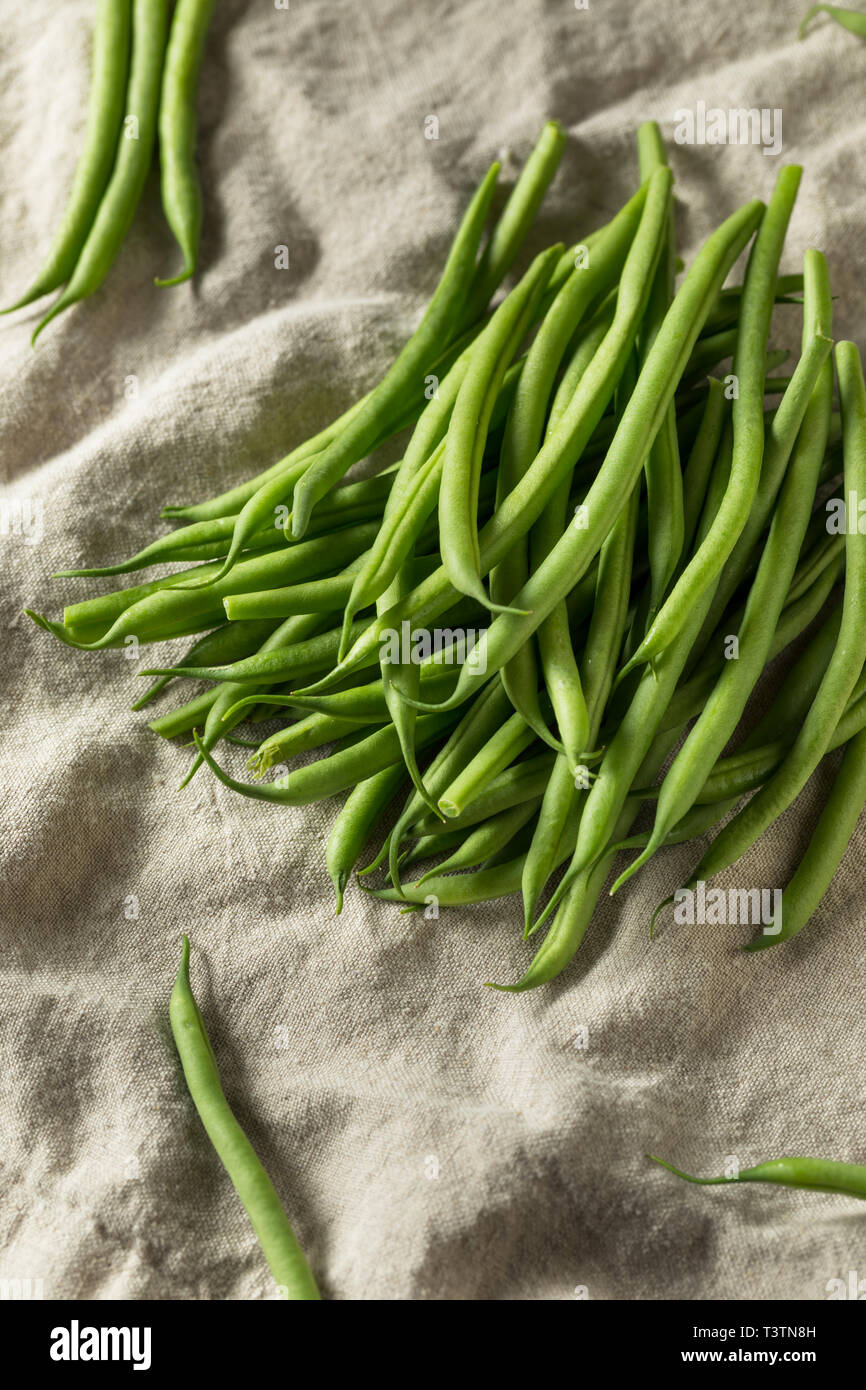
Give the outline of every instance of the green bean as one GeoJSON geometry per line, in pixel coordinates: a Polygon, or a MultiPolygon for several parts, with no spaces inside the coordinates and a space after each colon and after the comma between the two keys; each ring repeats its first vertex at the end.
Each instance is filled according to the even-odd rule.
{"type": "Polygon", "coordinates": [[[525,276],[501,304],[474,345],[469,367],[460,388],[445,441],[439,497],[439,536],[443,567],[455,589],[498,611],[499,607],[488,598],[480,579],[480,555],[476,516],[481,464],[492,409],[507,368],[530,323],[561,248],[553,247],[537,256],[525,276]]]}
{"type": "Polygon", "coordinates": [[[174,710],[149,722],[148,727],[162,737],[168,739],[190,731],[201,724],[220,693],[220,687],[212,686],[197,697],[174,710]]]}
{"type": "MultiPolygon", "coordinates": [[[[491,683],[469,707],[443,747],[425,770],[425,785],[431,796],[437,798],[463,766],[467,764],[495,733],[504,721],[510,708],[508,698],[499,680],[491,683]]],[[[389,860],[389,873],[395,887],[399,890],[400,884],[398,863],[400,845],[405,833],[421,813],[424,803],[418,792],[412,791],[394,827],[384,850],[389,860]]]]}
{"type": "Polygon", "coordinates": [[[352,789],[331,829],[326,848],[326,866],[336,891],[336,913],[341,914],[345,888],[352,871],[375,825],[405,780],[405,769],[397,762],[357,783],[352,789]]]}
{"type": "MultiPolygon", "coordinates": [[[[52,577],[58,578],[75,577],[107,577],[135,572],[153,565],[178,562],[189,563],[202,560],[208,561],[223,557],[227,549],[234,524],[234,517],[200,523],[196,523],[160,537],[127,560],[113,565],[56,571],[52,577]]],[[[249,537],[248,550],[282,549],[283,541],[273,527],[249,537]]]]}
{"type": "MultiPolygon", "coordinates": [[[[650,613],[656,614],[682,551],[684,535],[683,484],[678,444],[676,410],[672,401],[645,463],[645,471],[649,520],[649,551],[651,580],[650,613]]],[[[673,201],[669,209],[667,234],[653,282],[640,342],[641,360],[645,359],[674,297],[676,251],[673,201]]],[[[641,177],[647,180],[655,168],[667,165],[667,157],[660,129],[655,121],[647,121],[640,126],[637,137],[641,177]]]]}
{"type": "MultiPolygon", "coordinates": [[[[583,573],[604,540],[628,498],[675,389],[680,370],[720,282],[753,231],[764,205],[754,202],[745,206],[712,235],[694,262],[651,349],[607,457],[585,500],[585,528],[570,528],[514,600],[514,608],[529,610],[526,617],[511,613],[496,616],[478,643],[477,667],[488,678],[506,662],[583,573]]],[[[474,687],[475,673],[464,666],[450,704],[457,704],[474,687]]],[[[647,209],[652,198],[652,184],[668,172],[660,169],[652,177],[647,209]]],[[[518,485],[509,500],[514,500],[523,485],[518,485]]],[[[587,383],[594,369],[590,368],[582,382],[587,383]]],[[[600,363],[605,355],[601,351],[595,360],[600,363]]]]}
{"type": "MultiPolygon", "coordinates": [[[[405,886],[399,891],[394,888],[371,890],[373,896],[386,901],[424,904],[433,898],[442,906],[460,906],[481,901],[488,901],[519,891],[523,867],[523,855],[486,869],[480,869],[467,874],[448,876],[437,875],[420,886],[405,886]]],[[[574,816],[563,832],[557,851],[557,863],[562,863],[569,853],[574,831],[574,816]]],[[[552,758],[545,754],[545,761],[550,765],[552,758]]]]}
{"type": "Polygon", "coordinates": [[[507,768],[535,740],[535,735],[520,715],[514,713],[476,754],[439,796],[437,805],[440,812],[449,819],[460,816],[471,803],[484,794],[491,781],[507,768]]]}
{"type": "MultiPolygon", "coordinates": [[[[253,683],[295,680],[323,667],[336,651],[339,638],[339,629],[331,629],[313,638],[295,643],[287,647],[273,648],[225,666],[187,666],[170,668],[174,674],[196,679],[214,680],[241,686],[253,683]]],[[[153,676],[166,674],[166,668],[150,668],[140,674],[153,676]]],[[[359,620],[355,626],[360,632],[370,620],[359,620]]],[[[311,615],[321,620],[323,615],[311,615]]]]}
{"type": "MultiPolygon", "coordinates": [[[[830,885],[848,846],[866,802],[866,729],[861,729],[849,744],[827,801],[806,851],[800,859],[795,873],[783,891],[779,922],[775,919],[763,929],[762,934],[744,948],[753,953],[792,938],[808,923],[830,885]]],[[[866,712],[859,715],[866,721],[866,712]]]]}
{"type": "MultiPolygon", "coordinates": [[[[524,476],[504,500],[481,533],[482,573],[498,564],[516,540],[528,530],[581,453],[612,394],[630,350],[647,294],[647,278],[656,263],[670,192],[670,171],[660,170],[652,177],[638,232],[628,254],[621,281],[613,324],[598,355],[584,377],[554,436],[546,442],[524,476]]],[[[454,601],[455,592],[442,568],[375,624],[329,678],[329,682],[374,660],[381,629],[396,626],[408,615],[418,627],[428,623],[454,601]]],[[[723,253],[733,256],[753,229],[764,205],[756,203],[724,226],[701,262],[699,277],[705,271],[708,259],[714,259],[715,274],[726,274],[729,263],[723,253]]],[[[537,620],[542,621],[557,601],[571,590],[587,566],[576,567],[537,620]]],[[[499,615],[487,633],[495,630],[505,615],[499,615]]],[[[518,641],[495,670],[518,649],[518,641]]],[[[468,693],[461,688],[460,700],[468,693]]],[[[590,550],[590,561],[598,546],[590,550]]]]}
{"type": "Polygon", "coordinates": [[[689,553],[705,498],[712,467],[721,439],[726,420],[727,408],[723,387],[714,379],[710,379],[705,403],[701,416],[701,423],[686,465],[683,478],[684,529],[683,542],[683,553],[689,553]]]}
{"type": "Polygon", "coordinates": [[[766,370],[765,350],[775,293],[775,282],[783,243],[802,172],[798,165],[782,168],[750,255],[742,301],[733,369],[738,381],[738,393],[732,404],[734,428],[734,454],[729,485],[711,531],[683,571],[632,659],[634,665],[654,659],[673,639],[693,609],[695,599],[719,573],[734,546],[750,510],[759,481],[764,439],[763,399],[766,370]]]}
{"type": "MultiPolygon", "coordinates": [[[[284,805],[303,805],[335,795],[401,760],[399,741],[393,727],[385,727],[321,759],[265,784],[239,782],[231,778],[215,761],[198,736],[194,735],[197,749],[211,770],[223,784],[245,796],[284,805]]],[[[423,716],[417,723],[417,747],[424,747],[439,736],[456,721],[454,713],[449,711],[441,715],[423,716]]],[[[325,720],[327,716],[311,716],[311,719],[325,720]]]]}
{"type": "Polygon", "coordinates": [[[79,158],[64,214],[38,276],[26,293],[2,313],[13,312],[61,286],[70,276],[89,232],[112,169],[125,101],[129,62],[132,0],[99,0],[93,31],[93,58],[89,105],[83,150],[79,158]]]}
{"type": "Polygon", "coordinates": [[[754,1167],[738,1170],[735,1174],[709,1178],[700,1178],[687,1173],[655,1155],[646,1155],[653,1161],[687,1182],[702,1185],[749,1182],[765,1182],[791,1187],[866,1199],[866,1166],[833,1160],[805,1157],[786,1157],[762,1163],[754,1167]]]}
{"type": "Polygon", "coordinates": [[[315,505],[352,464],[365,456],[374,442],[380,429],[382,416],[396,407],[402,409],[421,388],[424,372],[442,341],[453,337],[457,319],[464,306],[475,264],[475,257],[500,167],[493,164],[472,200],[458,231],[439,283],[419,326],[357,415],[306,471],[295,486],[292,505],[292,530],[296,537],[303,536],[315,505]]]}
{"type": "MultiPolygon", "coordinates": [[[[414,741],[414,735],[417,719],[417,710],[408,702],[406,697],[415,698],[420,694],[421,677],[419,664],[410,658],[407,662],[402,661],[403,652],[391,653],[384,645],[380,657],[380,666],[384,699],[390,719],[397,734],[405,767],[416,790],[431,810],[436,810],[436,804],[426,789],[418,765],[414,741]]],[[[411,589],[413,567],[408,557],[391,584],[377,600],[377,613],[385,611],[411,589]]],[[[341,641],[346,633],[345,625],[341,633],[341,641]]]]}
{"type": "MultiPolygon", "coordinates": [[[[459,845],[447,859],[429,870],[416,881],[416,888],[432,876],[480,866],[492,856],[510,844],[517,832],[531,820],[538,810],[540,799],[536,797],[507,808],[483,821],[464,838],[464,831],[459,832],[459,845]]],[[[404,860],[402,865],[405,869],[408,861],[404,860]]],[[[445,834],[437,839],[445,840],[445,834]]]]}
{"type": "MultiPolygon", "coordinates": [[[[440,441],[427,459],[401,484],[400,474],[388,500],[379,532],[367,558],[365,566],[356,579],[344,608],[344,634],[348,633],[351,622],[357,612],[377,600],[394,579],[414,545],[423,545],[429,523],[436,511],[444,456],[444,441],[440,441]]],[[[521,361],[509,368],[493,409],[490,422],[491,432],[504,418],[522,368],[521,361]]],[[[494,481],[492,472],[482,476],[479,494],[479,509],[483,512],[486,506],[488,486],[494,481]]],[[[408,447],[400,471],[409,459],[408,447]]],[[[438,531],[433,542],[438,547],[438,531]]]]}
{"type": "MultiPolygon", "coordinates": [[[[199,661],[220,664],[240,659],[256,651],[276,627],[275,621],[252,621],[235,623],[224,623],[200,638],[180,661],[178,666],[199,661]]],[[[135,710],[143,708],[174,679],[173,673],[161,676],[131,708],[135,710]]]]}
{"type": "MultiPolygon", "coordinates": [[[[483,797],[473,801],[456,816],[449,818],[449,825],[466,827],[475,825],[500,811],[529,799],[542,797],[557,756],[549,751],[513,764],[500,773],[488,784],[483,797]]],[[[430,815],[414,820],[413,829],[418,834],[430,834],[442,824],[430,815]]]]}
{"type": "MultiPolygon", "coordinates": [[[[520,993],[555,979],[570,962],[581,944],[608,874],[615,846],[611,845],[596,863],[583,871],[570,885],[564,899],[559,903],[555,918],[526,972],[514,985],[503,985],[488,981],[487,986],[505,992],[520,993]]],[[[638,776],[650,781],[655,777],[678,738],[677,732],[657,736],[641,766],[638,776]]],[[[624,839],[640,809],[640,801],[627,802],[616,824],[613,841],[624,839]]],[[[546,911],[552,911],[552,899],[546,911]]]]}
{"type": "Polygon", "coordinates": [[[290,758],[322,748],[326,744],[335,743],[343,747],[351,747],[358,739],[368,737],[377,721],[356,721],[318,714],[310,714],[304,718],[279,730],[260,743],[247,761],[247,766],[257,780],[274,767],[284,765],[290,758]]]}
{"type": "Polygon", "coordinates": [[[150,167],[156,131],[157,108],[168,28],[169,0],[133,0],[133,30],[131,63],[123,129],[119,137],[113,168],[71,276],[62,293],[42,319],[32,335],[33,343],[49,322],[65,309],[94,292],[102,283],[116,257],[138,205],[150,167]]]}
{"type": "MultiPolygon", "coordinates": [[[[825,365],[831,344],[821,325],[816,320],[811,325],[816,331],[803,334],[803,352],[788,389],[778,409],[770,420],[766,435],[760,477],[751,510],[722,569],[716,593],[708,614],[704,632],[696,644],[691,661],[693,667],[700,659],[707,639],[715,629],[730,599],[742,580],[772,511],[817,382],[825,372],[825,365]]],[[[827,324],[832,323],[832,302],[828,294],[823,297],[827,324]]],[[[807,252],[807,258],[820,256],[818,252],[807,252]]]]}
{"type": "Polygon", "coordinates": [[[814,16],[820,12],[824,12],[839,25],[859,37],[866,38],[866,15],[861,11],[853,10],[823,3],[813,5],[804,17],[798,29],[798,38],[801,40],[805,38],[808,25],[814,16]]]}
{"type": "MultiPolygon", "coordinates": [[[[131,635],[143,643],[184,636],[213,626],[224,618],[223,599],[228,593],[254,591],[271,582],[284,583],[295,577],[328,576],[356,558],[368,548],[377,527],[370,523],[239,562],[229,576],[210,587],[185,588],[180,584],[156,584],[139,587],[65,610],[63,625],[51,623],[35,614],[29,615],[66,644],[91,649],[122,647],[131,635]],[[116,606],[121,611],[104,633],[93,642],[74,637],[77,626],[116,606]],[[127,596],[142,595],[127,606],[127,596]]],[[[196,571],[185,571],[169,578],[181,581],[196,571]]]]}
{"type": "MultiPolygon", "coordinates": [[[[537,389],[517,399],[506,429],[500,463],[498,496],[501,501],[516,486],[537,453],[543,426],[546,438],[556,430],[588,365],[611,325],[612,309],[606,301],[584,331],[578,331],[576,344],[564,371],[544,428],[544,413],[558,363],[560,345],[544,328],[556,319],[557,300],[528,355],[540,354],[533,377],[537,389]]],[[[558,605],[550,619],[551,628],[542,647],[540,630],[539,652],[544,668],[544,681],[551,698],[562,737],[558,738],[549,730],[539,702],[539,668],[533,643],[526,643],[502,669],[502,680],[513,706],[542,739],[558,751],[564,751],[563,738],[569,738],[568,746],[575,761],[586,744],[586,711],[571,648],[570,621],[567,605],[558,605]],[[575,682],[573,692],[568,687],[569,676],[575,682]]],[[[529,536],[521,538],[490,575],[491,596],[506,605],[527,580],[530,570],[530,550],[534,560],[540,548],[546,552],[562,532],[570,502],[570,478],[566,476],[546,505],[529,536]]],[[[614,264],[619,264],[628,247],[624,242],[614,264]]],[[[567,309],[569,282],[560,294],[567,309]]],[[[531,380],[528,361],[527,380],[531,380]]],[[[577,287],[586,286],[586,278],[577,287]]]]}
{"type": "MultiPolygon", "coordinates": [[[[386,722],[389,717],[382,678],[378,680],[352,687],[324,696],[298,696],[293,693],[274,698],[275,704],[307,712],[327,714],[361,722],[386,722]]],[[[454,673],[450,670],[425,669],[422,674],[425,685],[434,690],[444,690],[453,685],[454,673]]],[[[258,701],[258,695],[246,695],[233,706],[233,710],[254,706],[258,701]]]]}
{"type": "MultiPolygon", "coordinates": [[[[833,365],[826,360],[808,407],[739,629],[736,659],[727,661],[706,705],[673,762],[660,791],[653,832],[645,849],[615,881],[612,894],[651,857],[676,822],[689,810],[736,727],[754,687],[769,658],[770,649],[806,531],[828,436],[833,390],[833,365]]],[[[820,324],[831,327],[832,302],[824,258],[817,252],[806,253],[805,278],[804,338],[820,324]]],[[[829,353],[830,340],[824,342],[829,353]]]]}
{"type": "Polygon", "coordinates": [[[526,235],[558,166],[565,144],[565,133],[556,121],[546,123],[516,182],[504,209],[497,221],[477,265],[462,316],[463,324],[473,324],[484,311],[492,295],[509,270],[526,235]]]}
{"type": "Polygon", "coordinates": [[[184,933],[181,963],[171,996],[169,1010],[171,1026],[190,1096],[211,1142],[243,1204],[276,1282],[290,1300],[316,1301],[320,1294],[303,1252],[281,1205],[273,1185],[250,1142],[235,1117],[224,1094],[214,1053],[189,982],[189,939],[184,933]]]}
{"type": "Polygon", "coordinates": [[[524,908],[524,937],[529,934],[536,905],[555,866],[556,849],[564,827],[573,813],[577,798],[574,774],[565,755],[560,753],[556,758],[544,793],[534,834],[525,855],[521,881],[521,891],[524,908]]]}
{"type": "MultiPolygon", "coordinates": [[[[395,578],[410,551],[424,520],[434,509],[441,475],[441,462],[444,452],[443,440],[460,387],[468,369],[474,345],[474,340],[462,353],[439,385],[420,416],[398,467],[394,486],[385,505],[381,526],[365,565],[356,578],[344,612],[344,635],[348,630],[356,612],[374,602],[395,578]]],[[[520,369],[515,363],[512,373],[520,369]]]]}
{"type": "MultiPolygon", "coordinates": [[[[837,644],[812,706],[788,754],[775,775],[715,839],[692,876],[706,880],[741,856],[796,798],[824,753],[866,660],[866,552],[863,538],[855,527],[851,532],[849,519],[849,534],[845,537],[846,571],[841,622],[837,644]]],[[[842,409],[846,498],[866,496],[866,391],[857,346],[843,341],[836,345],[835,356],[842,409]]]]}
{"type": "MultiPolygon", "coordinates": [[[[566,603],[560,600],[538,628],[537,639],[544,683],[553,709],[561,741],[547,740],[566,755],[573,779],[577,777],[582,755],[593,745],[589,713],[573,644],[571,624],[566,603]]],[[[567,478],[553,495],[530,533],[530,554],[533,569],[543,563],[569,523],[569,482],[567,478]]],[[[553,403],[547,434],[555,430],[580,379],[590,362],[609,320],[601,313],[597,330],[592,326],[569,364],[553,403]]],[[[628,400],[634,383],[633,365],[628,360],[615,392],[616,409],[621,413],[622,402],[628,400]]],[[[503,679],[517,708],[522,709],[526,702],[516,701],[505,675],[503,679]]],[[[512,670],[521,660],[519,653],[503,670],[512,670]]],[[[539,835],[547,831],[547,815],[542,818],[545,823],[539,835]]],[[[566,807],[560,806],[558,815],[564,816],[566,807]]],[[[530,862],[530,877],[536,866],[530,862]]],[[[533,650],[530,643],[522,651],[533,650]]],[[[546,809],[554,813],[550,801],[546,809]]]]}
{"type": "Polygon", "coordinates": [[[159,111],[159,143],[163,211],[185,259],[182,271],[171,279],[155,279],[156,286],[166,287],[180,283],[193,275],[197,266],[202,216],[202,197],[195,164],[197,83],[206,38],[216,0],[178,0],[174,11],[164,65],[159,111]]]}
{"type": "Polygon", "coordinates": [[[354,575],[342,573],[331,577],[240,594],[229,594],[223,600],[225,615],[231,622],[251,619],[282,618],[296,614],[314,611],[328,613],[342,610],[349,597],[354,581],[354,575]]]}

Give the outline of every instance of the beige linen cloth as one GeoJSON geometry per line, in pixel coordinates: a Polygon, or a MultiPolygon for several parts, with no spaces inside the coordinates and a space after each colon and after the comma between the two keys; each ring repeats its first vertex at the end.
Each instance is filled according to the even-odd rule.
{"type": "MultiPolygon", "coordinates": [[[[206,209],[200,273],[194,285],[158,291],[152,281],[180,264],[152,177],[119,259],[98,295],[59,318],[31,350],[36,308],[0,321],[3,518],[2,1156],[0,1279],[41,1279],[47,1298],[268,1298],[272,1286],[256,1239],[183,1088],[166,1012],[183,929],[193,937],[192,974],[230,1099],[273,1177],[328,1299],[823,1299],[830,1280],[866,1271],[866,1220],[848,1199],[767,1188],[691,1189],[647,1163],[647,1150],[704,1173],[792,1152],[864,1161],[863,828],[811,926],[792,944],[753,959],[737,953],[743,930],[663,926],[650,944],[649,913],[694,862],[689,846],[660,856],[614,900],[604,897],[577,961],[554,986],[520,998],[483,989],[484,980],[514,981],[528,964],[516,898],[424,920],[363,896],[353,884],[337,919],[322,852],[337,803],[283,810],[236,797],[204,771],[179,792],[189,753],[159,740],[130,709],[146,665],[179,657],[184,643],[143,650],[140,658],[65,650],[20,614],[24,605],[59,617],[64,600],[115,588],[112,581],[51,580],[53,569],[122,559],[161,532],[160,504],[204,498],[270,464],[371,385],[416,324],[470,192],[493,157],[503,156],[507,187],[546,118],[562,120],[570,140],[525,254],[600,226],[636,187],[635,128],[655,116],[670,140],[678,107],[778,107],[784,120],[781,158],[752,147],[672,145],[680,250],[688,262],[711,227],[749,196],[767,196],[782,160],[806,166],[782,268],[795,271],[807,245],[827,252],[837,299],[837,337],[865,334],[864,45],[824,19],[798,44],[799,3],[621,0],[433,3],[219,0],[201,77],[199,150],[206,209]],[[15,536],[15,509],[30,505],[38,524],[15,536]],[[278,246],[289,247],[289,270],[274,268],[278,246]],[[424,138],[428,116],[439,118],[438,140],[424,138]]],[[[63,207],[84,126],[93,3],[7,5],[0,33],[2,303],[11,302],[35,274],[63,207]]],[[[832,761],[729,882],[781,886],[795,867],[834,769],[832,761]]],[[[797,349],[799,311],[778,311],[773,342],[797,349]]],[[[159,709],[189,697],[179,681],[159,709]]]]}

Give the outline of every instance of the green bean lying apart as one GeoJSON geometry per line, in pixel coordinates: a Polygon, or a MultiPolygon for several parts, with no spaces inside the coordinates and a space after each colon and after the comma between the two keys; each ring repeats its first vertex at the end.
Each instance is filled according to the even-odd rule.
{"type": "Polygon", "coordinates": [[[170,0],[99,0],[94,27],[91,91],[85,139],[65,211],[41,271],[28,291],[4,313],[13,311],[64,285],[63,291],[32,334],[33,342],[54,316],[98,290],[118,254],[144,190],[158,133],[164,214],[181,247],[185,263],[181,274],[155,283],[170,286],[188,278],[196,268],[201,219],[201,196],[194,164],[196,91],[200,63],[215,0],[177,0],[172,17],[170,0]]]}
{"type": "Polygon", "coordinates": [[[655,1155],[647,1155],[651,1160],[687,1182],[699,1185],[711,1185],[759,1182],[866,1199],[866,1166],[834,1160],[806,1157],[788,1157],[767,1161],[753,1167],[735,1171],[729,1176],[702,1178],[688,1174],[655,1155]]]}
{"type": "Polygon", "coordinates": [[[278,1287],[286,1299],[311,1301],[320,1299],[320,1294],[303,1252],[282,1207],[273,1185],[250,1142],[233,1114],[223,1091],[216,1060],[189,979],[189,940],[184,934],[182,957],[169,1005],[170,1022],[190,1095],[207,1133],[247,1212],[278,1287]]]}
{"type": "MultiPolygon", "coordinates": [[[[665,847],[696,841],[701,880],[737,859],[797,797],[825,754],[845,750],[828,802],[777,913],[748,949],[788,940],[808,923],[830,883],[866,801],[866,538],[860,532],[855,500],[866,493],[866,387],[854,344],[832,345],[832,297],[826,261],[815,249],[783,274],[784,241],[802,171],[782,168],[767,204],[754,198],[727,217],[696,252],[677,291],[673,180],[657,125],[638,131],[640,185],[604,225],[572,245],[538,250],[495,306],[490,305],[553,178],[565,136],[548,123],[485,242],[498,166],[491,167],[470,199],[431,302],[416,331],[372,391],[263,471],[210,499],[162,510],[178,527],[120,563],[64,571],[66,578],[122,575],[162,562],[182,567],[162,577],[67,605],[62,623],[31,615],[65,644],[89,651],[193,636],[192,649],[148,664],[150,727],[163,738],[187,737],[194,752],[184,783],[205,768],[229,790],[285,809],[346,793],[325,854],[340,912],[352,876],[381,820],[392,826],[362,877],[375,896],[425,914],[519,892],[525,934],[542,942],[520,979],[494,987],[520,993],[556,978],[579,950],[618,852],[640,851],[621,882],[665,847]],[[770,375],[788,354],[768,341],[774,307],[801,351],[788,377],[770,375]],[[152,707],[179,679],[207,683],[167,714],[152,707]],[[766,670],[797,659],[767,708],[766,670]],[[343,475],[375,450],[379,471],[358,481],[343,475]],[[726,287],[727,273],[748,247],[745,283],[726,287]],[[228,765],[236,744],[249,750],[246,776],[228,765]],[[383,866],[390,886],[367,877],[383,866]]],[[[195,257],[197,193],[191,166],[193,125],[180,130],[176,229],[188,270],[195,257]]],[[[199,45],[208,4],[177,7],[199,45]]],[[[177,75],[179,95],[198,58],[194,44],[177,75]]]]}

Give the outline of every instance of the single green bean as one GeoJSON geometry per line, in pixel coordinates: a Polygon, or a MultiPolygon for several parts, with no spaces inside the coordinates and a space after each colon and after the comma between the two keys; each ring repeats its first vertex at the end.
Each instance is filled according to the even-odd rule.
{"type": "MultiPolygon", "coordinates": [[[[391,726],[375,731],[359,741],[354,741],[325,758],[304,766],[269,783],[243,783],[231,778],[215,761],[198,736],[194,735],[197,749],[211,770],[223,784],[245,796],[284,805],[303,805],[335,795],[395,763],[401,763],[401,752],[396,732],[391,726]]],[[[423,747],[436,739],[456,721],[454,713],[449,711],[442,715],[425,716],[419,719],[417,729],[417,747],[423,747]]],[[[311,716],[323,722],[328,716],[311,716]]]]}
{"type": "MultiPolygon", "coordinates": [[[[649,520],[649,551],[651,580],[650,615],[658,610],[683,548],[684,528],[683,482],[678,446],[676,406],[671,402],[645,463],[645,471],[649,520]]],[[[673,200],[671,201],[666,237],[654,278],[640,339],[641,361],[645,359],[674,297],[676,250],[673,200]]],[[[637,138],[641,177],[647,180],[655,168],[667,165],[667,156],[659,125],[652,120],[639,126],[637,138]]]]}
{"type": "Polygon", "coordinates": [[[224,1094],[215,1057],[189,981],[189,939],[184,933],[181,963],[171,996],[169,1010],[171,1026],[190,1096],[211,1142],[244,1206],[276,1282],[287,1300],[317,1301],[321,1296],[306,1259],[282,1207],[273,1185],[252,1145],[236,1119],[224,1094]]]}
{"type": "Polygon", "coordinates": [[[172,20],[164,67],[159,108],[159,144],[163,211],[185,259],[182,271],[170,279],[155,279],[155,285],[163,287],[175,285],[191,277],[196,271],[203,211],[201,191],[195,163],[197,83],[204,47],[216,0],[177,0],[172,20]]]}
{"type": "Polygon", "coordinates": [[[336,913],[341,914],[345,886],[374,827],[405,780],[405,769],[398,763],[394,763],[360,782],[352,789],[331,829],[326,848],[326,866],[336,891],[336,913]]]}
{"type": "Polygon", "coordinates": [[[458,394],[445,442],[438,506],[440,547],[443,566],[454,588],[497,610],[498,606],[489,600],[480,579],[480,557],[476,513],[482,459],[492,409],[506,371],[535,314],[536,307],[562,248],[553,247],[536,257],[523,279],[501,304],[474,345],[469,367],[458,394]]]}
{"type": "Polygon", "coordinates": [[[733,1184],[745,1182],[761,1182],[866,1199],[866,1166],[832,1160],[807,1157],[787,1157],[762,1163],[754,1167],[738,1170],[735,1174],[709,1178],[700,1178],[687,1173],[655,1155],[646,1155],[653,1161],[687,1182],[700,1185],[733,1184]]]}
{"type": "Polygon", "coordinates": [[[552,121],[546,123],[517,180],[506,204],[494,227],[477,265],[462,316],[462,322],[466,325],[474,323],[484,311],[492,295],[509,270],[531,226],[546,191],[556,171],[565,146],[566,136],[559,123],[552,121]]]}

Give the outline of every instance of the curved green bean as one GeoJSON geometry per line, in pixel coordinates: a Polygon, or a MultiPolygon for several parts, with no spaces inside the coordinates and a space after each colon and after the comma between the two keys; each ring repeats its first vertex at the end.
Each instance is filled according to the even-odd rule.
{"type": "Polygon", "coordinates": [[[699,1185],[736,1184],[746,1182],[761,1182],[866,1199],[866,1166],[825,1159],[806,1157],[786,1157],[765,1162],[750,1168],[739,1170],[736,1175],[702,1178],[687,1173],[655,1155],[646,1155],[653,1161],[685,1181],[699,1185]]]}
{"type": "Polygon", "coordinates": [[[304,1254],[281,1205],[273,1185],[252,1145],[236,1119],[224,1094],[215,1057],[189,981],[189,939],[184,933],[181,963],[170,999],[169,1012],[172,1031],[190,1096],[211,1142],[244,1206],[275,1280],[289,1300],[318,1301],[321,1296],[304,1254]]]}

